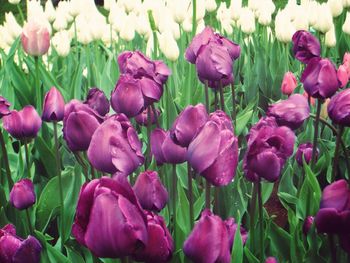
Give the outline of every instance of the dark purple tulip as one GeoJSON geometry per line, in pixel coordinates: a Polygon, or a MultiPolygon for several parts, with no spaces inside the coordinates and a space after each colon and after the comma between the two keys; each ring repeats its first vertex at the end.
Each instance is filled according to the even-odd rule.
{"type": "Polygon", "coordinates": [[[144,157],[142,153],[142,145],[134,128],[127,117],[123,114],[114,114],[98,127],[92,137],[90,145],[87,153],[90,163],[97,169],[103,172],[112,174],[115,173],[121,173],[127,176],[138,168],[144,161],[144,157]]]}
{"type": "Polygon", "coordinates": [[[230,241],[229,232],[223,220],[218,216],[212,214],[210,210],[207,209],[202,212],[200,220],[196,224],[193,229],[191,233],[184,243],[183,249],[184,253],[192,262],[197,263],[219,263],[227,263],[231,262],[230,241]]]}
{"type": "Polygon", "coordinates": [[[121,74],[129,74],[135,78],[140,79],[144,77],[151,79],[158,83],[159,85],[163,85],[167,80],[168,76],[172,74],[170,70],[162,61],[153,61],[147,57],[140,51],[125,51],[118,56],[118,63],[120,70],[121,74]]]}
{"type": "Polygon", "coordinates": [[[266,115],[275,117],[276,120],[279,126],[286,126],[294,130],[302,126],[304,120],[308,118],[310,114],[310,110],[307,99],[302,95],[298,94],[294,94],[287,99],[277,103],[270,106],[266,115]]]}
{"type": "MultiPolygon", "coordinates": [[[[300,144],[297,150],[296,155],[296,160],[299,165],[299,166],[303,166],[303,158],[304,158],[306,163],[309,164],[312,158],[312,154],[313,144],[309,142],[308,143],[300,144]]],[[[317,148],[316,155],[316,159],[317,157],[319,152],[317,148]]]]}
{"type": "Polygon", "coordinates": [[[97,88],[93,88],[89,90],[86,100],[84,103],[91,107],[93,109],[97,111],[101,116],[105,116],[109,111],[110,109],[110,105],[109,101],[103,91],[97,88]]]}
{"type": "Polygon", "coordinates": [[[0,96],[0,119],[4,116],[8,115],[12,112],[9,109],[9,108],[11,105],[4,97],[0,96]]]}
{"type": "Polygon", "coordinates": [[[236,43],[228,39],[217,33],[215,33],[215,36],[216,42],[220,44],[226,48],[232,60],[236,60],[240,56],[241,50],[240,46],[236,43]]]}
{"type": "Polygon", "coordinates": [[[5,263],[24,263],[22,262],[31,263],[40,263],[40,255],[42,247],[38,240],[34,236],[29,236],[24,240],[16,236],[16,231],[14,226],[8,223],[4,228],[0,229],[0,262],[5,263]]]}
{"type": "Polygon", "coordinates": [[[331,99],[328,105],[328,115],[334,123],[345,126],[349,127],[350,125],[350,89],[346,89],[334,95],[331,99]]]}
{"type": "Polygon", "coordinates": [[[65,107],[65,112],[63,122],[63,132],[64,138],[70,150],[74,152],[77,151],[86,151],[89,147],[92,136],[99,125],[103,122],[103,118],[94,110],[87,105],[81,102],[76,100],[71,100],[65,107]]]}
{"type": "Polygon", "coordinates": [[[295,32],[292,39],[293,45],[293,51],[295,58],[302,62],[302,63],[307,64],[311,59],[316,57],[320,57],[321,49],[320,44],[317,38],[309,32],[302,30],[298,30],[300,31],[295,32]]]}
{"type": "Polygon", "coordinates": [[[335,66],[329,59],[313,58],[307,65],[302,74],[301,78],[301,82],[303,83],[305,91],[312,97],[322,99],[330,98],[337,91],[341,84],[337,77],[337,71],[335,66]]]}
{"type": "Polygon", "coordinates": [[[233,128],[229,118],[223,111],[217,111],[209,115],[209,120],[189,145],[187,155],[187,159],[196,172],[200,173],[203,176],[212,184],[216,186],[223,186],[229,184],[235,175],[238,162],[238,141],[233,132],[233,128]]]}
{"type": "Polygon", "coordinates": [[[174,143],[170,136],[170,131],[167,132],[159,128],[155,128],[157,129],[153,130],[150,137],[151,149],[152,154],[155,158],[158,165],[162,165],[164,163],[168,163],[177,164],[182,163],[186,161],[186,155],[187,149],[178,145],[174,143]]]}
{"type": "Polygon", "coordinates": [[[172,256],[174,249],[174,243],[170,233],[166,226],[164,218],[151,212],[145,212],[147,217],[148,224],[147,225],[149,239],[148,243],[144,249],[139,251],[135,253],[133,257],[136,261],[148,263],[164,263],[169,262],[172,256]]]}
{"type": "Polygon", "coordinates": [[[46,94],[44,100],[42,118],[43,121],[50,122],[55,122],[62,121],[64,117],[65,105],[64,99],[61,93],[54,87],[52,87],[46,94]]]}
{"type": "Polygon", "coordinates": [[[10,203],[16,208],[20,210],[26,209],[30,207],[34,204],[36,200],[36,196],[34,190],[34,186],[31,180],[26,178],[27,179],[22,179],[15,183],[10,193],[10,203]]]}
{"type": "Polygon", "coordinates": [[[81,189],[78,201],[75,219],[72,230],[73,235],[80,244],[90,249],[95,256],[105,258],[115,258],[128,256],[143,248],[147,244],[148,238],[146,218],[128,181],[125,176],[120,175],[113,178],[103,177],[100,179],[96,179],[84,184],[81,189]]]}
{"type": "Polygon", "coordinates": [[[195,136],[201,129],[207,121],[209,117],[205,107],[203,104],[198,104],[195,106],[189,105],[181,112],[174,122],[170,130],[171,137],[175,143],[183,147],[188,147],[188,146],[195,136]]]}
{"type": "Polygon", "coordinates": [[[314,221],[314,217],[312,216],[307,216],[304,221],[302,229],[304,235],[307,235],[310,230],[312,226],[314,221]]]}
{"type": "Polygon", "coordinates": [[[229,239],[230,250],[232,253],[233,243],[234,245],[234,240],[237,229],[239,229],[243,245],[244,244],[245,244],[248,237],[248,233],[242,226],[238,226],[237,222],[236,224],[234,218],[229,218],[223,222],[225,223],[225,224],[227,228],[229,239]]]}
{"type": "Polygon", "coordinates": [[[266,259],[265,263],[278,263],[277,259],[274,257],[270,257],[266,258],[266,259]]]}
{"type": "Polygon", "coordinates": [[[324,188],[321,199],[320,208],[315,218],[315,224],[318,232],[322,233],[335,234],[350,234],[350,201],[349,203],[350,191],[347,182],[343,179],[334,182],[324,188]]]}
{"type": "Polygon", "coordinates": [[[3,125],[5,130],[9,133],[15,138],[21,140],[25,140],[35,138],[37,134],[41,127],[42,121],[40,117],[34,107],[30,105],[23,107],[23,109],[19,111],[14,110],[8,115],[3,117],[3,125]]]}
{"type": "Polygon", "coordinates": [[[161,85],[153,80],[148,78],[144,77],[137,79],[127,74],[125,74],[120,76],[115,88],[112,92],[111,97],[111,103],[112,107],[115,111],[119,113],[123,113],[129,117],[133,117],[139,114],[147,107],[153,103],[159,101],[163,93],[163,89],[161,85]]]}
{"type": "MultiPolygon", "coordinates": [[[[143,110],[141,113],[136,116],[135,117],[135,121],[141,126],[147,126],[148,122],[148,115],[149,107],[146,108],[148,109],[143,110]]],[[[157,118],[159,118],[160,114],[160,112],[157,108],[155,111],[156,113],[156,117],[153,110],[150,110],[150,120],[152,125],[156,123],[157,118]]]]}
{"type": "MultiPolygon", "coordinates": [[[[222,87],[228,86],[229,85],[234,82],[233,74],[230,75],[225,77],[224,76],[221,80],[221,83],[222,87]]],[[[213,89],[220,89],[220,81],[210,81],[209,79],[208,84],[208,86],[213,89]]],[[[206,80],[202,78],[199,78],[202,83],[205,83],[206,80]]]]}
{"type": "Polygon", "coordinates": [[[276,123],[274,124],[273,119],[269,118],[263,118],[254,126],[252,128],[248,137],[248,148],[243,161],[243,167],[245,174],[247,180],[257,182],[264,179],[270,182],[275,182],[279,177],[286,160],[286,159],[292,155],[295,141],[295,134],[286,126],[278,127],[276,123]]]}
{"type": "Polygon", "coordinates": [[[160,180],[157,172],[153,171],[146,171],[141,173],[140,173],[138,177],[133,188],[136,195],[143,209],[153,211],[160,212],[165,206],[168,201],[168,193],[166,189],[160,180]]]}

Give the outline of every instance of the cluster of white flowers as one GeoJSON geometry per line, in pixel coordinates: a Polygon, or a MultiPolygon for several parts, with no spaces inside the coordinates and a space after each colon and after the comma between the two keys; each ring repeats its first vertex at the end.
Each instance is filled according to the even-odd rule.
{"type": "Polygon", "coordinates": [[[0,27],[0,48],[4,50],[7,53],[10,48],[18,36],[20,36],[22,29],[21,27],[16,20],[16,19],[12,13],[6,13],[5,16],[5,21],[2,26],[1,24],[0,27]]]}

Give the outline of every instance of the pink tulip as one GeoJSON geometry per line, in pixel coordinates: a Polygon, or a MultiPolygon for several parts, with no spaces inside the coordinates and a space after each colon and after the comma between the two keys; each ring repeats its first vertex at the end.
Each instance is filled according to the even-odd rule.
{"type": "Polygon", "coordinates": [[[21,37],[22,45],[26,53],[33,56],[39,56],[44,54],[48,51],[50,44],[50,37],[48,29],[42,25],[41,25],[35,21],[31,20],[24,26],[23,31],[21,37]]]}
{"type": "Polygon", "coordinates": [[[350,77],[350,53],[348,52],[346,52],[343,57],[343,64],[346,68],[348,74],[350,77]]]}
{"type": "Polygon", "coordinates": [[[296,78],[292,72],[286,72],[283,79],[281,87],[281,90],[284,95],[290,96],[293,92],[297,85],[297,81],[296,78]]]}
{"type": "Polygon", "coordinates": [[[343,64],[344,65],[340,65],[337,71],[337,75],[338,79],[341,83],[341,86],[342,88],[345,87],[348,82],[349,78],[349,74],[348,74],[346,66],[343,64]]]}

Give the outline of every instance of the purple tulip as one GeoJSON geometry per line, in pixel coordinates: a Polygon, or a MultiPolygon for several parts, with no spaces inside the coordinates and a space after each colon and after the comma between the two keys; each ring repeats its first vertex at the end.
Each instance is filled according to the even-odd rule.
{"type": "Polygon", "coordinates": [[[136,261],[148,263],[164,263],[170,261],[174,250],[174,243],[170,233],[166,226],[164,218],[151,212],[146,212],[147,220],[148,224],[147,225],[149,239],[148,243],[143,250],[139,250],[138,252],[133,255],[133,257],[136,261]]]}
{"type": "Polygon", "coordinates": [[[110,108],[110,104],[106,96],[103,91],[97,88],[93,88],[89,90],[86,100],[84,103],[88,105],[102,116],[104,116],[109,112],[110,108]]]}
{"type": "MultiPolygon", "coordinates": [[[[303,158],[304,158],[306,163],[309,164],[312,158],[312,154],[313,144],[309,142],[308,143],[300,144],[297,150],[296,155],[296,160],[300,167],[301,166],[302,168],[303,164],[303,158]]],[[[317,148],[316,155],[316,159],[317,159],[319,151],[317,148]]]]}
{"type": "Polygon", "coordinates": [[[268,257],[267,259],[266,257],[265,263],[278,263],[277,259],[274,257],[268,257]]]}
{"type": "Polygon", "coordinates": [[[346,89],[333,96],[331,99],[328,105],[328,115],[334,123],[345,126],[349,127],[350,125],[350,89],[346,89]]]}
{"type": "Polygon", "coordinates": [[[315,218],[315,224],[317,229],[319,233],[338,234],[350,234],[350,227],[349,223],[350,217],[350,191],[348,185],[346,181],[342,179],[334,182],[324,188],[321,199],[320,208],[315,218]]]}
{"type": "Polygon", "coordinates": [[[103,172],[112,174],[115,173],[121,173],[127,176],[136,170],[144,161],[144,157],[142,153],[142,145],[134,128],[127,117],[123,114],[115,114],[110,117],[102,124],[98,127],[92,137],[90,145],[87,152],[90,163],[97,169],[103,172]]]}
{"type": "Polygon", "coordinates": [[[34,138],[38,135],[37,134],[41,127],[42,121],[40,117],[34,107],[30,105],[23,107],[23,109],[19,111],[14,110],[8,115],[3,117],[3,125],[5,130],[9,133],[15,138],[21,140],[26,140],[34,138]]]}
{"type": "Polygon", "coordinates": [[[71,100],[65,107],[65,112],[63,122],[63,135],[66,142],[70,150],[74,152],[77,151],[86,151],[89,147],[92,136],[96,130],[103,121],[103,117],[101,116],[94,110],[87,105],[81,102],[76,100],[71,100]]]}
{"type": "Polygon", "coordinates": [[[154,156],[158,165],[162,165],[164,163],[168,163],[177,164],[182,163],[186,161],[186,155],[187,149],[178,145],[174,143],[170,136],[170,131],[167,132],[159,128],[152,131],[150,138],[151,152],[154,156]]]}
{"type": "Polygon", "coordinates": [[[16,208],[20,210],[26,209],[30,207],[34,204],[36,200],[36,196],[34,190],[34,186],[31,180],[26,178],[27,179],[22,179],[15,183],[10,193],[10,203],[16,208]]]}
{"type": "Polygon", "coordinates": [[[165,206],[168,201],[168,193],[166,189],[160,180],[157,172],[153,171],[146,171],[141,173],[140,173],[138,177],[133,188],[136,195],[143,209],[153,211],[160,212],[165,206]]]}
{"type": "Polygon", "coordinates": [[[128,256],[145,247],[148,241],[147,224],[146,218],[128,181],[125,176],[119,175],[112,179],[104,176],[100,179],[96,179],[84,184],[81,189],[78,201],[75,219],[72,230],[73,235],[80,244],[90,249],[95,256],[105,258],[115,258],[128,256]]]}
{"type": "Polygon", "coordinates": [[[310,60],[303,72],[301,78],[301,82],[303,83],[305,91],[312,97],[321,99],[325,99],[331,97],[337,91],[341,84],[337,77],[337,71],[335,65],[328,59],[314,58],[310,60]]]}
{"type": "Polygon", "coordinates": [[[242,244],[245,244],[248,238],[248,232],[241,226],[240,226],[236,223],[234,218],[229,218],[223,222],[225,223],[225,224],[227,228],[229,238],[230,252],[232,252],[233,244],[234,244],[234,240],[237,229],[239,228],[242,241],[242,244]]]}
{"type": "Polygon", "coordinates": [[[223,186],[229,184],[235,175],[238,162],[238,139],[234,134],[231,122],[228,116],[223,111],[217,111],[209,115],[209,120],[189,145],[187,155],[187,159],[196,172],[200,173],[203,176],[212,184],[216,186],[223,186]]]}
{"type": "Polygon", "coordinates": [[[287,99],[277,103],[270,106],[266,115],[275,117],[276,120],[279,126],[286,126],[294,130],[299,128],[304,124],[304,120],[308,118],[310,114],[310,110],[307,99],[302,95],[298,94],[294,94],[287,99]]]}
{"type": "Polygon", "coordinates": [[[293,45],[293,53],[296,59],[300,61],[305,64],[308,64],[311,59],[316,57],[320,57],[321,49],[320,44],[318,40],[315,36],[308,32],[303,30],[298,30],[300,31],[295,32],[292,39],[293,45]]]}
{"type": "Polygon", "coordinates": [[[170,130],[171,137],[175,143],[183,147],[188,147],[188,146],[195,136],[201,129],[208,120],[209,118],[208,114],[204,105],[202,104],[198,104],[195,106],[189,105],[181,112],[174,122],[170,130]]]}
{"type": "Polygon", "coordinates": [[[4,116],[8,115],[12,112],[9,109],[9,108],[11,105],[4,97],[0,96],[0,119],[4,116]]]}
{"type": "Polygon", "coordinates": [[[146,108],[153,103],[159,101],[163,93],[163,89],[161,85],[153,80],[148,78],[144,77],[137,79],[127,74],[123,74],[125,75],[121,75],[111,95],[111,103],[112,107],[115,111],[119,113],[123,113],[129,117],[134,117],[142,112],[146,108]]]}
{"type": "Polygon", "coordinates": [[[312,226],[314,221],[314,217],[312,216],[307,216],[304,221],[302,229],[304,235],[307,235],[310,230],[312,226]]]}
{"type": "Polygon", "coordinates": [[[168,77],[171,73],[170,69],[161,61],[153,61],[147,57],[139,51],[125,51],[118,56],[118,63],[120,70],[121,74],[129,74],[134,78],[141,79],[145,77],[153,80],[160,85],[162,85],[166,82],[168,77]]]}
{"type": "Polygon", "coordinates": [[[252,128],[249,136],[248,137],[248,148],[243,161],[243,167],[245,174],[247,180],[254,182],[259,182],[262,178],[270,182],[275,182],[279,177],[286,160],[286,159],[292,155],[295,141],[295,136],[292,130],[284,126],[278,127],[276,123],[274,124],[273,119],[269,118],[263,118],[252,128]]]}
{"type": "Polygon", "coordinates": [[[0,262],[7,263],[20,263],[24,262],[29,263],[40,263],[40,255],[42,247],[38,240],[34,236],[29,236],[24,240],[16,236],[16,228],[11,224],[7,224],[4,228],[0,229],[0,262]]]}
{"type": "Polygon", "coordinates": [[[46,94],[44,100],[43,109],[42,120],[48,122],[55,122],[62,121],[64,117],[65,105],[64,99],[61,93],[54,87],[52,87],[46,94]]]}
{"type": "Polygon", "coordinates": [[[196,224],[193,229],[191,233],[184,243],[183,250],[185,255],[191,260],[195,263],[214,263],[218,262],[223,263],[227,263],[231,262],[230,242],[231,240],[230,233],[232,236],[232,231],[229,231],[224,221],[218,216],[212,214],[210,210],[207,209],[202,212],[200,220],[196,224]]]}
{"type": "MultiPolygon", "coordinates": [[[[148,109],[143,110],[141,113],[136,116],[135,117],[135,121],[141,126],[147,126],[148,124],[148,115],[149,107],[146,108],[148,109]]],[[[157,109],[155,110],[156,114],[156,116],[153,110],[150,110],[150,120],[152,125],[155,124],[157,119],[160,115],[160,111],[157,109]]]]}

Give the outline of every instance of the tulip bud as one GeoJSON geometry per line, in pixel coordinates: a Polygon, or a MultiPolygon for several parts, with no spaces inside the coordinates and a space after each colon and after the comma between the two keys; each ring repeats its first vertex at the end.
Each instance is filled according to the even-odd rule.
{"type": "Polygon", "coordinates": [[[212,12],[216,10],[217,6],[216,1],[214,0],[206,0],[205,3],[205,8],[208,12],[212,12]]]}
{"type": "Polygon", "coordinates": [[[335,47],[336,43],[336,39],[335,28],[333,24],[331,28],[325,35],[325,43],[327,47],[335,47]]]}
{"type": "Polygon", "coordinates": [[[65,30],[58,32],[54,35],[52,39],[52,43],[56,51],[59,56],[64,57],[68,56],[69,52],[70,52],[71,38],[69,35],[69,32],[65,30]]]}
{"type": "Polygon", "coordinates": [[[159,45],[160,49],[166,58],[172,61],[176,61],[178,59],[179,55],[179,49],[177,44],[171,32],[167,31],[164,31],[159,37],[159,45]]]}
{"type": "Polygon", "coordinates": [[[274,257],[270,257],[266,258],[266,259],[265,263],[278,263],[277,259],[274,257]]]}
{"type": "MultiPolygon", "coordinates": [[[[301,166],[302,168],[303,164],[303,159],[305,160],[306,164],[309,164],[312,158],[312,156],[313,144],[308,142],[309,143],[306,143],[300,144],[297,150],[296,155],[296,160],[300,167],[301,166]]],[[[319,153],[319,150],[317,148],[316,153],[316,161],[319,153]]]]}
{"type": "Polygon", "coordinates": [[[110,104],[106,96],[103,91],[97,88],[93,88],[89,90],[86,100],[84,103],[88,105],[91,108],[95,110],[102,116],[104,116],[109,112],[110,108],[110,104]]]}
{"type": "Polygon", "coordinates": [[[5,116],[10,114],[12,112],[9,109],[9,108],[11,105],[4,97],[0,96],[0,119],[5,116]]]}
{"type": "Polygon", "coordinates": [[[46,94],[44,99],[43,110],[42,119],[47,122],[57,122],[63,120],[64,116],[64,112],[65,104],[64,99],[61,93],[54,87],[52,87],[46,94]]]}
{"type": "Polygon", "coordinates": [[[343,11],[343,5],[342,1],[336,0],[328,0],[328,2],[327,3],[331,11],[333,17],[338,17],[343,11]]]}
{"type": "Polygon", "coordinates": [[[319,57],[321,51],[320,44],[318,40],[315,36],[308,32],[303,30],[299,30],[294,34],[292,39],[293,43],[293,51],[295,58],[302,62],[303,63],[308,64],[311,59],[315,57],[319,57]]]}
{"type": "Polygon", "coordinates": [[[52,23],[55,20],[56,16],[56,12],[54,7],[52,3],[52,1],[46,1],[45,6],[45,14],[48,20],[48,21],[52,23]]]}
{"type": "Polygon", "coordinates": [[[135,116],[135,121],[136,121],[138,125],[143,126],[147,126],[148,124],[148,111],[150,114],[150,119],[151,125],[154,125],[159,117],[160,116],[160,112],[157,108],[155,111],[155,112],[148,107],[147,108],[147,109],[143,111],[139,115],[135,116]]]}
{"type": "Polygon", "coordinates": [[[241,7],[240,13],[241,13],[237,23],[240,27],[243,33],[250,34],[254,32],[255,30],[255,17],[253,12],[249,9],[245,7],[243,7],[242,9],[241,7]]]}
{"type": "Polygon", "coordinates": [[[337,71],[337,75],[338,79],[341,83],[341,86],[340,87],[342,88],[346,86],[349,80],[349,77],[346,66],[344,65],[340,65],[337,71]]]}
{"type": "Polygon", "coordinates": [[[350,12],[348,12],[347,11],[346,18],[342,27],[343,32],[349,35],[350,35],[350,12]]]}
{"type": "Polygon", "coordinates": [[[342,3],[343,1],[343,6],[344,8],[349,7],[350,7],[350,0],[343,0],[342,3]]]}
{"type": "Polygon", "coordinates": [[[9,0],[9,3],[12,4],[19,4],[20,2],[20,0],[9,0]]]}
{"type": "Polygon", "coordinates": [[[343,64],[345,67],[347,71],[349,77],[350,79],[350,53],[346,52],[343,57],[343,64]]]}
{"type": "Polygon", "coordinates": [[[13,263],[25,262],[30,263],[40,263],[40,255],[42,247],[38,240],[34,236],[29,236],[24,240],[16,236],[16,230],[14,226],[8,223],[4,228],[0,229],[0,262],[13,263]]]}
{"type": "Polygon", "coordinates": [[[44,26],[39,24],[33,20],[31,20],[24,26],[21,38],[23,48],[26,53],[33,56],[40,56],[46,54],[49,48],[50,44],[50,38],[49,31],[44,26]]]}
{"type": "Polygon", "coordinates": [[[152,211],[159,212],[164,208],[168,200],[168,193],[166,189],[161,182],[157,172],[153,171],[146,171],[141,173],[140,173],[137,179],[133,188],[138,199],[143,209],[152,211]]]}
{"type": "Polygon", "coordinates": [[[10,195],[10,203],[16,208],[20,210],[26,209],[30,207],[34,204],[36,200],[36,196],[34,190],[34,186],[31,180],[29,179],[23,179],[17,182],[16,182],[11,190],[10,195]]]}
{"type": "Polygon", "coordinates": [[[331,28],[333,24],[333,19],[331,11],[328,6],[327,3],[322,3],[324,4],[320,4],[318,8],[318,18],[314,26],[313,25],[314,28],[322,33],[324,33],[328,32],[331,28]]]}
{"type": "Polygon", "coordinates": [[[294,90],[297,86],[297,82],[296,78],[292,72],[286,72],[283,79],[281,87],[281,90],[284,95],[290,96],[293,92],[294,90]]]}
{"type": "Polygon", "coordinates": [[[22,110],[18,111],[14,110],[8,115],[3,117],[3,125],[5,130],[9,133],[15,138],[21,140],[25,140],[35,138],[41,126],[42,122],[40,117],[33,106],[29,105],[23,108],[22,110]]]}
{"type": "Polygon", "coordinates": [[[314,217],[312,216],[307,216],[304,221],[302,229],[304,235],[306,236],[310,230],[312,226],[314,221],[314,217]]]}

